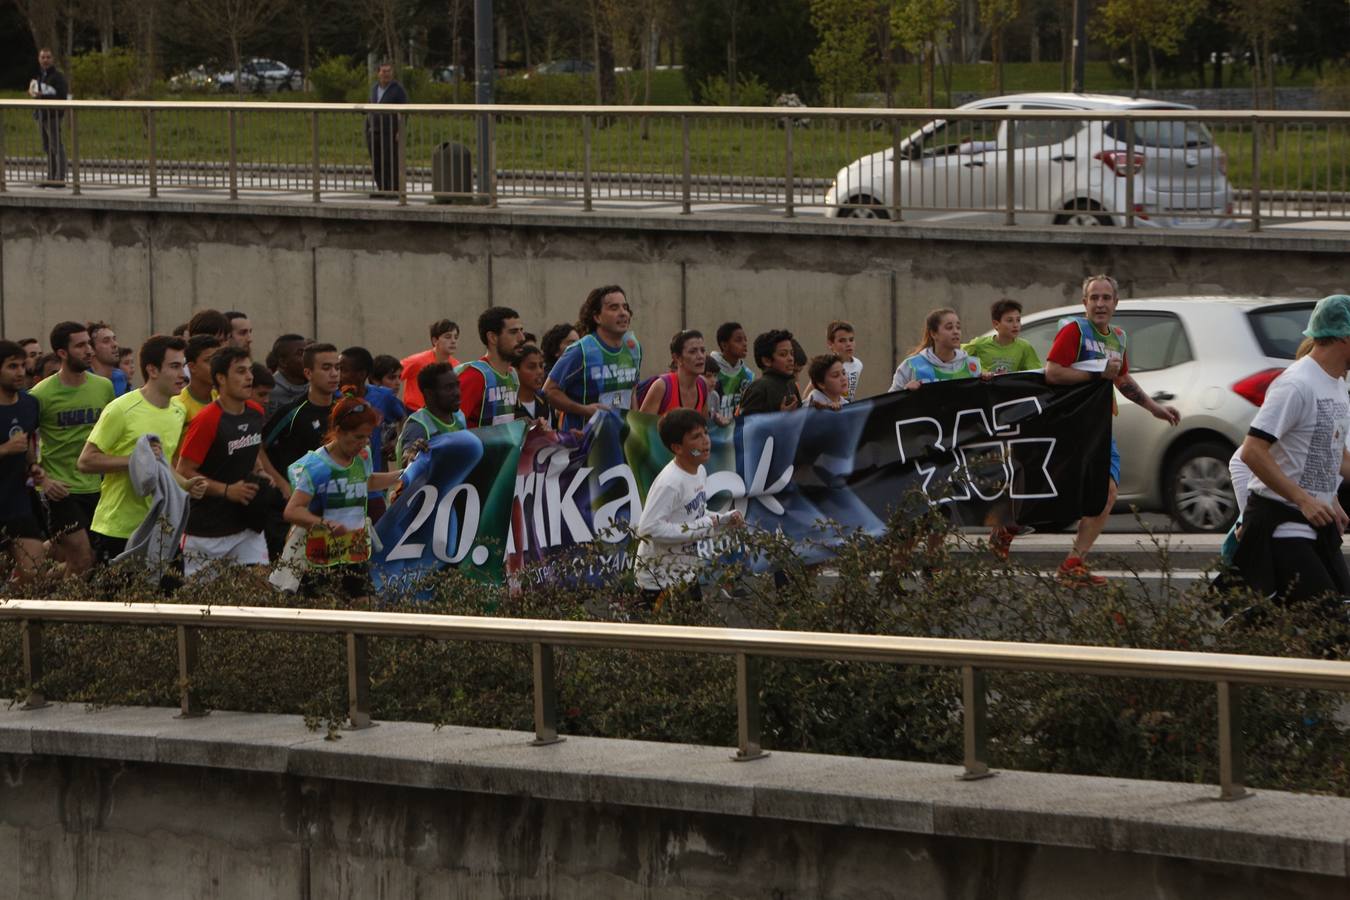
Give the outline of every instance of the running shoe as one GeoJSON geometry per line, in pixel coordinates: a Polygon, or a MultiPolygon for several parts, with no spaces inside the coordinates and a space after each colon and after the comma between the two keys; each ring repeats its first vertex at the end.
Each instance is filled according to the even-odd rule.
{"type": "Polygon", "coordinates": [[[1107,584],[1107,579],[1092,572],[1084,560],[1080,557],[1070,557],[1065,559],[1059,568],[1057,575],[1060,583],[1073,587],[1099,587],[1107,584]]]}

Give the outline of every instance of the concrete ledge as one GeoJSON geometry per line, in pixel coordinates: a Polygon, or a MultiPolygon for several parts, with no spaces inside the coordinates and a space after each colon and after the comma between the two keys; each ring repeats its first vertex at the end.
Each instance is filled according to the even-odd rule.
{"type": "Polygon", "coordinates": [[[61,756],[227,769],[374,784],[727,815],[940,836],[1135,853],[1350,878],[1350,799],[1265,791],[1240,802],[1219,802],[1213,786],[1011,772],[978,782],[961,782],[954,766],[777,752],[755,763],[734,763],[729,749],[583,737],[546,747],[529,747],[527,733],[389,722],[330,741],[304,728],[299,717],[221,712],[197,719],[177,720],[169,709],[115,708],[92,712],[79,705],[59,704],[28,712],[0,702],[0,753],[33,756],[61,756]]]}
{"type": "Polygon", "coordinates": [[[711,234],[750,234],[914,241],[947,241],[1039,246],[1052,245],[1080,247],[1155,247],[1245,251],[1260,250],[1343,254],[1347,243],[1345,232],[1249,232],[1244,230],[1194,231],[1171,229],[1146,229],[949,225],[920,221],[838,220],[815,216],[795,217],[749,214],[692,214],[605,210],[589,212],[557,207],[484,207],[433,205],[417,199],[404,208],[385,202],[326,200],[320,203],[250,198],[231,201],[226,197],[136,198],[103,195],[98,187],[78,196],[62,193],[0,193],[0,208],[103,211],[253,217],[276,217],[335,221],[435,223],[451,226],[601,230],[711,234]]]}

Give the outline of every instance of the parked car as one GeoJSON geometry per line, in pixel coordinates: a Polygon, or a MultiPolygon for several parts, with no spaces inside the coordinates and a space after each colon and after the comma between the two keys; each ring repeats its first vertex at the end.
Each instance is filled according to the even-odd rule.
{"type": "Polygon", "coordinates": [[[586,60],[572,59],[562,59],[543,63],[535,67],[529,72],[524,73],[523,78],[528,78],[532,75],[557,75],[561,74],[576,75],[590,74],[594,72],[594,64],[586,60]]]}
{"type": "MultiPolygon", "coordinates": [[[[1121,300],[1113,322],[1127,332],[1130,373],[1144,391],[1159,402],[1177,407],[1182,417],[1176,428],[1154,418],[1145,409],[1117,395],[1119,415],[1114,421],[1114,433],[1122,459],[1117,509],[1135,506],[1146,512],[1166,511],[1183,530],[1195,532],[1226,532],[1238,515],[1228,467],[1231,455],[1242,441],[1269,385],[1292,361],[1316,301],[1239,297],[1177,297],[1142,300],[1121,300]]],[[[1021,333],[1044,359],[1064,318],[1083,314],[1079,304],[1025,316],[1021,333]]]]}
{"type": "Polygon", "coordinates": [[[174,92],[195,91],[206,91],[215,85],[215,78],[204,65],[199,65],[191,69],[171,76],[168,80],[169,89],[174,92]]]}
{"type": "MultiPolygon", "coordinates": [[[[907,219],[935,219],[966,223],[1001,222],[1005,213],[1009,145],[1013,151],[1014,206],[1024,224],[1124,225],[1127,208],[1127,184],[1133,182],[1134,219],[1139,227],[1214,228],[1231,223],[1232,192],[1226,176],[1227,158],[1203,123],[1180,121],[1135,121],[1133,154],[1127,153],[1125,124],[1109,120],[937,120],[901,140],[898,176],[902,215],[907,219]]],[[[825,199],[835,217],[888,218],[893,204],[892,147],[857,160],[839,171],[825,199]]],[[[1182,104],[1100,95],[1044,93],[1015,95],[981,100],[959,107],[964,110],[1080,110],[1096,112],[1195,109],[1182,104]]]]}
{"type": "MultiPolygon", "coordinates": [[[[267,92],[293,90],[297,91],[303,89],[304,79],[302,72],[276,60],[255,58],[242,63],[238,76],[245,92],[267,92]]],[[[226,71],[215,75],[215,82],[220,91],[235,91],[235,71],[226,71]]]]}

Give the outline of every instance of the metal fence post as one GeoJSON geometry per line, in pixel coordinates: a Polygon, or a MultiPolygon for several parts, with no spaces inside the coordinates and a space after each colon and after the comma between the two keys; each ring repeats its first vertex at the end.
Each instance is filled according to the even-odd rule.
{"type": "Polygon", "coordinates": [[[0,111],[0,192],[7,191],[6,177],[7,161],[7,157],[5,143],[5,134],[4,115],[0,111]]]}
{"type": "Polygon", "coordinates": [[[398,116],[398,127],[395,134],[397,146],[398,186],[398,205],[407,206],[407,155],[406,151],[408,132],[408,115],[401,112],[398,116]]]}
{"type": "Polygon", "coordinates": [[[1262,141],[1261,124],[1258,120],[1254,120],[1252,128],[1252,168],[1250,194],[1251,220],[1250,230],[1254,232],[1261,230],[1261,193],[1262,189],[1261,168],[1262,156],[1261,145],[1262,141]]]}
{"type": "Polygon", "coordinates": [[[27,698],[21,708],[27,710],[38,709],[47,705],[42,689],[38,686],[43,676],[43,650],[42,646],[43,622],[36,620],[25,619],[21,621],[22,652],[26,686],[28,690],[27,698]]]}
{"type": "Polygon", "coordinates": [[[900,150],[901,140],[901,123],[898,119],[892,122],[892,157],[889,177],[891,198],[890,217],[893,222],[899,222],[902,217],[900,176],[902,159],[900,150]]]}
{"type": "Polygon", "coordinates": [[[231,109],[227,113],[228,129],[228,174],[229,196],[231,200],[236,200],[238,196],[238,153],[237,130],[237,110],[231,109]]]}
{"type": "Polygon", "coordinates": [[[191,718],[200,717],[206,714],[199,701],[192,691],[191,683],[198,667],[199,647],[199,628],[182,625],[177,625],[178,664],[180,697],[180,713],[178,718],[191,718]]]}
{"type": "Polygon", "coordinates": [[[1123,127],[1126,143],[1126,169],[1128,173],[1125,188],[1126,228],[1135,228],[1135,154],[1134,127],[1132,119],[1126,118],[1123,123],[1123,127]]]}
{"type": "Polygon", "coordinates": [[[769,756],[761,747],[760,701],[759,690],[759,660],[743,653],[736,653],[737,714],[738,722],[738,750],[732,758],[737,761],[747,761],[769,756]]]}
{"type": "Polygon", "coordinates": [[[565,739],[557,733],[557,701],[552,644],[532,643],[534,721],[536,734],[531,746],[543,746],[558,743],[565,739]]]}
{"type": "Polygon", "coordinates": [[[350,728],[355,729],[372,727],[370,696],[370,685],[368,643],[366,636],[354,633],[346,633],[349,710],[348,716],[350,728]]]}
{"type": "Polygon", "coordinates": [[[691,152],[690,124],[687,116],[681,116],[683,168],[682,173],[682,214],[691,214],[692,165],[691,152]]]}
{"type": "Polygon", "coordinates": [[[1220,800],[1237,800],[1250,795],[1245,788],[1245,762],[1240,705],[1241,701],[1240,685],[1222,681],[1216,683],[1218,695],[1220,800]]]}
{"type": "Polygon", "coordinates": [[[311,187],[312,201],[316,203],[320,202],[321,196],[321,175],[320,152],[319,123],[319,111],[312,111],[310,119],[311,135],[311,187]]]}
{"type": "Polygon", "coordinates": [[[785,217],[791,218],[795,216],[794,205],[794,159],[793,136],[793,118],[789,116],[784,119],[785,143],[785,217]]]}
{"type": "Polygon", "coordinates": [[[583,151],[583,210],[589,212],[593,210],[592,188],[592,140],[591,117],[587,114],[582,114],[583,151]]]}
{"type": "Polygon", "coordinates": [[[972,666],[962,666],[964,773],[959,777],[963,780],[977,780],[997,774],[989,769],[987,751],[987,681],[985,672],[972,666]]]}
{"type": "Polygon", "coordinates": [[[81,194],[80,167],[80,157],[79,136],[77,116],[77,110],[72,108],[70,112],[71,146],[70,166],[72,193],[76,195],[81,194]]]}
{"type": "Polygon", "coordinates": [[[149,195],[152,199],[158,197],[157,148],[157,121],[156,110],[152,108],[147,113],[148,163],[149,195]]]}
{"type": "Polygon", "coordinates": [[[1013,121],[1007,121],[1007,131],[1008,135],[1005,164],[1005,225],[1012,226],[1016,225],[1015,210],[1015,200],[1016,178],[1015,165],[1016,159],[1015,154],[1014,125],[1013,121]]]}

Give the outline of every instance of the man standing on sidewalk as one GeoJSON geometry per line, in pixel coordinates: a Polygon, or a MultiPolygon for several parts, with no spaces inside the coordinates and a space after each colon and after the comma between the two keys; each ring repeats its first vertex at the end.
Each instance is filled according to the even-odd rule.
{"type": "MultiPolygon", "coordinates": [[[[39,125],[44,151],[47,157],[47,179],[39,184],[43,187],[61,187],[65,185],[67,163],[62,134],[64,111],[57,109],[41,109],[33,111],[34,118],[39,125]]],[[[33,99],[41,101],[69,100],[69,91],[66,77],[55,67],[53,52],[45,47],[39,50],[38,58],[39,70],[37,76],[30,81],[28,92],[33,99]]]]}
{"type": "MultiPolygon", "coordinates": [[[[1110,380],[1127,399],[1145,408],[1158,419],[1175,426],[1181,417],[1175,408],[1161,405],[1146,395],[1129,373],[1126,332],[1110,323],[1118,303],[1118,285],[1109,275],[1094,275],[1083,281],[1083,303],[1086,315],[1072,317],[1064,321],[1047,356],[1045,379],[1051,385],[1071,385],[1096,380],[1110,380]]],[[[1099,515],[1081,518],[1071,551],[1058,570],[1061,582],[1077,586],[1101,586],[1106,579],[1092,573],[1084,560],[1104,528],[1116,500],[1120,471],[1120,456],[1113,436],[1111,440],[1110,480],[1106,505],[1099,515]]]]}
{"type": "MultiPolygon", "coordinates": [[[[365,125],[366,140],[372,163],[373,175],[376,191],[371,197],[391,200],[399,189],[398,142],[400,138],[398,115],[391,113],[368,113],[365,125]]],[[[402,85],[394,80],[393,65],[383,61],[377,69],[377,82],[371,87],[369,104],[407,104],[408,97],[402,85]]]]}

